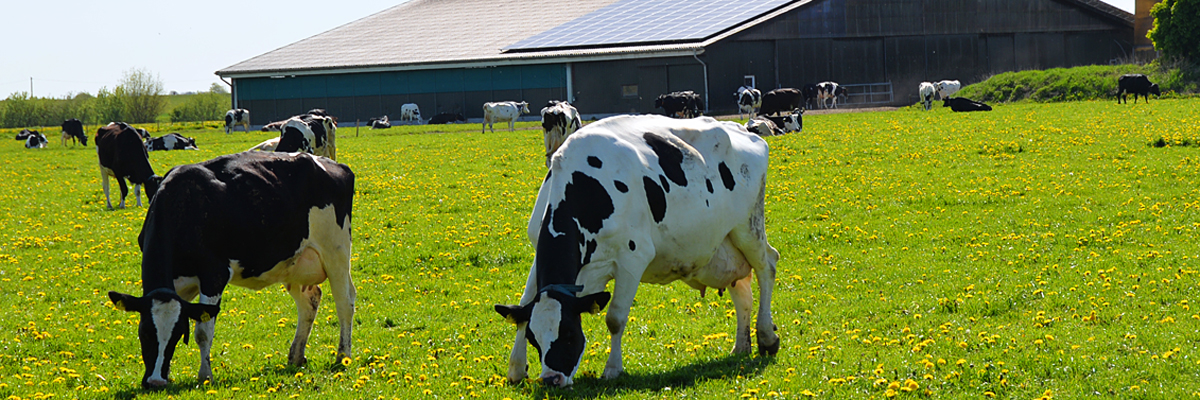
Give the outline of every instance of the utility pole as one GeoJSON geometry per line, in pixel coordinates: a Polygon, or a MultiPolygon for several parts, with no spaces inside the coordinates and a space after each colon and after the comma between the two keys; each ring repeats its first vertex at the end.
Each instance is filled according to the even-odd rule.
{"type": "Polygon", "coordinates": [[[33,77],[30,77],[30,88],[29,97],[32,99],[34,97],[33,92],[33,77]]]}

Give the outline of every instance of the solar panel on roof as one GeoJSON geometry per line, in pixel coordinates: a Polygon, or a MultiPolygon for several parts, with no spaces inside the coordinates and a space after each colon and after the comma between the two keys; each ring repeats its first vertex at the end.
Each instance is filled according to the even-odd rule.
{"type": "Polygon", "coordinates": [[[792,1],[788,0],[621,0],[608,6],[505,47],[503,51],[556,48],[673,42],[704,39],[792,1]]]}

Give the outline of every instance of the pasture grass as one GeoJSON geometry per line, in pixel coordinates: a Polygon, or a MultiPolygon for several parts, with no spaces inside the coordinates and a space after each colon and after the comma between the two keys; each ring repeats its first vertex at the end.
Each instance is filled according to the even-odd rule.
{"type": "MultiPolygon", "coordinates": [[[[136,240],[146,207],[106,211],[92,146],[26,150],[16,140],[0,146],[3,180],[0,195],[6,205],[0,226],[0,399],[78,398],[511,398],[660,399],[713,398],[1056,398],[1192,398],[1200,395],[1200,311],[1190,309],[1200,296],[1200,153],[1187,143],[1200,143],[1200,101],[1196,100],[1157,100],[1147,104],[1117,106],[1112,101],[1001,105],[990,113],[951,113],[946,109],[808,116],[804,133],[768,138],[772,157],[767,193],[767,230],[780,255],[773,308],[783,346],[775,357],[730,355],[734,320],[731,300],[710,290],[705,298],[683,284],[641,286],[624,339],[626,374],[613,381],[599,380],[609,343],[601,315],[583,318],[590,342],[572,389],[547,388],[534,381],[509,386],[504,377],[514,329],[492,310],[492,304],[517,302],[533,256],[524,229],[544,171],[541,137],[535,122],[520,123],[516,132],[479,133],[477,124],[338,130],[339,157],[356,172],[353,274],[359,292],[350,365],[333,364],[337,327],[331,296],[326,295],[309,346],[309,366],[287,367],[285,354],[295,328],[295,307],[279,285],[258,292],[230,286],[224,296],[213,351],[214,381],[196,382],[198,349],[180,344],[173,366],[174,387],[153,393],[140,390],[141,364],[136,332],[137,316],[110,307],[105,291],[140,293],[140,255],[136,240]]],[[[215,122],[177,130],[196,139],[202,150],[150,153],[156,172],[248,148],[274,134],[257,132],[225,134],[215,122]]],[[[537,374],[537,357],[530,351],[531,374],[537,374]]]]}

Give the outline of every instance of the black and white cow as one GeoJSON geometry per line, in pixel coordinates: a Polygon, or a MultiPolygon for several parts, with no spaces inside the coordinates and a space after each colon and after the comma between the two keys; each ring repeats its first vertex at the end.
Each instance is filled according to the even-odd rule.
{"type": "Polygon", "coordinates": [[[421,117],[420,111],[418,105],[414,103],[408,103],[401,106],[401,114],[400,121],[412,121],[421,122],[421,117]]]}
{"type": "Polygon", "coordinates": [[[198,150],[196,143],[194,138],[185,137],[178,133],[172,133],[156,138],[149,139],[144,142],[147,151],[176,150],[198,150]]]}
{"type": "Polygon", "coordinates": [[[546,164],[549,168],[551,155],[558,149],[568,136],[578,130],[582,125],[579,112],[566,101],[555,101],[551,100],[541,111],[542,123],[544,134],[546,164]]]}
{"type": "Polygon", "coordinates": [[[803,117],[804,109],[796,109],[790,113],[780,116],[761,116],[771,121],[784,133],[789,133],[800,132],[803,127],[803,117]]]}
{"type": "Polygon", "coordinates": [[[62,143],[65,147],[68,140],[72,140],[72,146],[77,141],[81,143],[85,146],[87,145],[87,135],[84,133],[82,123],[77,119],[73,118],[64,121],[62,125],[62,143]]]}
{"type": "Polygon", "coordinates": [[[378,118],[373,118],[369,119],[367,125],[372,129],[384,129],[392,127],[387,115],[383,116],[378,118]]]}
{"type": "Polygon", "coordinates": [[[25,148],[30,149],[36,148],[40,149],[45,147],[47,143],[47,138],[42,134],[36,131],[30,131],[31,133],[26,137],[25,142],[25,148]]]}
{"type": "Polygon", "coordinates": [[[782,88],[769,91],[763,95],[759,114],[767,116],[791,112],[802,107],[803,96],[800,90],[792,88],[782,88]]]}
{"type": "Polygon", "coordinates": [[[606,321],[611,337],[611,350],[602,377],[615,379],[623,370],[621,341],[639,282],[666,284],[680,279],[703,294],[706,288],[730,289],[737,314],[735,353],[750,352],[750,319],[755,307],[750,286],[752,270],[759,281],[759,303],[756,329],[759,353],[774,354],[781,344],[771,317],[770,304],[778,252],[767,243],[764,222],[764,201],[769,152],[765,141],[734,122],[720,122],[708,117],[680,120],[654,115],[612,117],[587,125],[569,137],[552,158],[551,167],[539,191],[527,231],[537,251],[519,305],[495,305],[496,312],[518,325],[507,373],[510,382],[526,378],[526,341],[538,351],[542,365],[540,377],[547,385],[570,386],[586,346],[580,313],[598,311],[608,304],[606,321]],[[612,294],[603,291],[609,280],[615,280],[612,294]]]}
{"type": "Polygon", "coordinates": [[[665,115],[680,118],[693,118],[701,115],[704,108],[704,101],[698,94],[692,91],[678,91],[660,95],[655,102],[655,108],[660,108],[664,110],[665,115]]]}
{"type": "Polygon", "coordinates": [[[832,108],[837,109],[838,97],[845,98],[848,96],[846,89],[842,87],[840,87],[838,83],[830,81],[827,81],[816,84],[816,90],[817,98],[821,108],[832,108]]]}
{"type": "Polygon", "coordinates": [[[20,131],[15,137],[15,140],[21,141],[25,141],[31,136],[38,134],[38,131],[25,128],[20,131]]]}
{"type": "Polygon", "coordinates": [[[250,120],[249,111],[245,109],[229,109],[225,115],[225,129],[227,134],[231,133],[236,126],[241,125],[243,126],[244,130],[248,132],[250,124],[250,120]]]}
{"type": "Polygon", "coordinates": [[[755,117],[755,111],[761,107],[762,103],[762,93],[758,89],[746,86],[743,86],[738,88],[736,95],[739,108],[739,118],[741,118],[743,114],[747,115],[751,118],[755,117]]]}
{"type": "Polygon", "coordinates": [[[304,152],[336,160],[336,124],[333,118],[315,113],[311,113],[292,117],[287,120],[282,129],[277,146],[274,151],[279,152],[304,152]]]}
{"type": "Polygon", "coordinates": [[[504,101],[502,102],[488,102],[483,105],[484,119],[481,128],[481,133],[483,133],[485,128],[491,130],[494,134],[493,123],[502,122],[508,122],[510,131],[514,131],[514,122],[523,114],[530,113],[527,102],[504,101]]]}
{"type": "Polygon", "coordinates": [[[959,91],[962,87],[960,81],[956,80],[942,80],[934,83],[939,99],[944,99],[948,98],[959,91]]]}
{"type": "Polygon", "coordinates": [[[336,305],[340,335],[335,360],[351,356],[351,336],[356,290],[351,279],[351,213],[354,190],[354,175],[348,166],[306,154],[245,152],[222,156],[205,162],[177,167],[169,171],[147,213],[138,240],[142,253],[142,297],[110,291],[108,296],[117,309],[142,314],[138,332],[145,369],[141,384],[148,389],[169,385],[170,364],[180,337],[187,343],[190,320],[196,320],[195,336],[200,352],[199,382],[211,379],[210,354],[222,294],[228,284],[259,290],[276,283],[284,283],[298,310],[297,330],[287,357],[289,364],[298,366],[306,364],[305,349],[322,295],[318,285],[328,278],[336,305]]]}
{"type": "Polygon", "coordinates": [[[978,102],[967,98],[959,97],[957,98],[951,97],[943,99],[943,107],[950,107],[952,111],[959,112],[982,111],[991,111],[992,107],[984,103],[978,102]]]}
{"type": "Polygon", "coordinates": [[[266,124],[261,128],[261,132],[268,132],[273,131],[277,132],[281,131],[283,126],[287,121],[283,120],[284,121],[277,121],[266,124]]]}
{"type": "Polygon", "coordinates": [[[442,124],[462,122],[467,122],[466,118],[461,114],[455,113],[440,113],[433,116],[427,123],[432,125],[435,124],[442,124]]]}
{"type": "Polygon", "coordinates": [[[1126,95],[1132,93],[1135,100],[1135,105],[1139,94],[1143,97],[1147,104],[1149,94],[1161,96],[1161,92],[1158,84],[1150,82],[1146,76],[1142,74],[1126,74],[1118,77],[1118,103],[1127,102],[1126,95]]]}
{"type": "Polygon", "coordinates": [[[921,82],[919,85],[919,91],[920,101],[925,111],[929,111],[932,107],[932,103],[936,90],[935,85],[929,82],[921,82]]]}
{"type": "Polygon", "coordinates": [[[140,187],[145,186],[148,202],[153,198],[163,178],[155,174],[148,159],[148,153],[137,130],[123,122],[114,122],[98,129],[95,140],[102,180],[102,187],[106,197],[106,205],[109,210],[113,209],[110,198],[109,176],[115,178],[118,183],[121,193],[119,208],[124,208],[128,190],[125,180],[128,179],[133,185],[133,190],[138,207],[142,205],[140,198],[140,187]]]}
{"type": "Polygon", "coordinates": [[[746,129],[750,132],[763,137],[770,136],[778,136],[786,133],[768,116],[758,116],[748,120],[745,125],[746,129]]]}

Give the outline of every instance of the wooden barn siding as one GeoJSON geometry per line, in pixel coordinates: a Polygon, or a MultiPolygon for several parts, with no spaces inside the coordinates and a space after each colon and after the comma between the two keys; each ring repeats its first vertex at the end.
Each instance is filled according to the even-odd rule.
{"type": "MultiPolygon", "coordinates": [[[[618,113],[654,113],[661,114],[663,110],[654,108],[654,102],[660,94],[676,91],[690,90],[703,95],[704,90],[703,67],[696,59],[689,57],[664,58],[580,63],[572,64],[573,74],[574,104],[584,115],[618,113]],[[637,97],[623,97],[622,87],[628,85],[638,85],[637,97]]],[[[713,69],[710,64],[710,83],[713,69]]]]}

